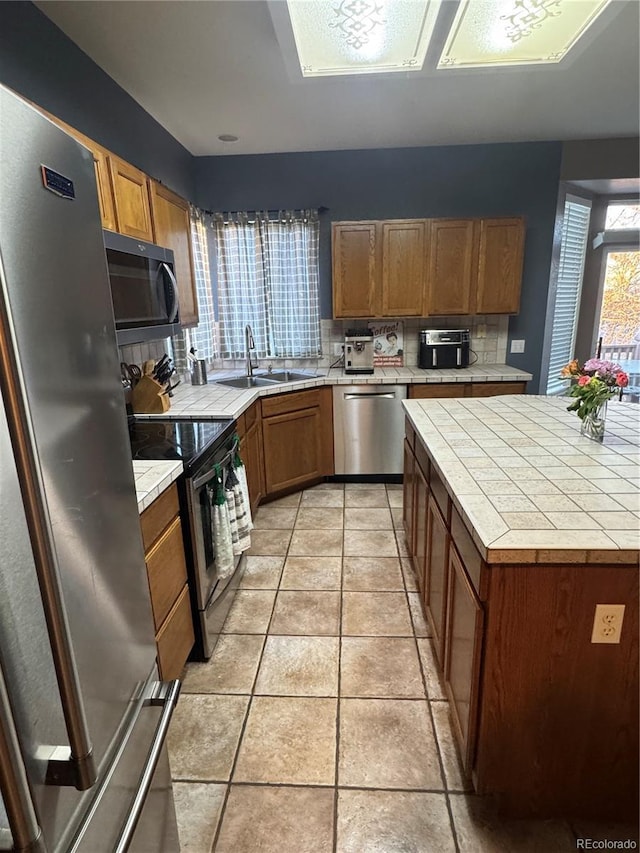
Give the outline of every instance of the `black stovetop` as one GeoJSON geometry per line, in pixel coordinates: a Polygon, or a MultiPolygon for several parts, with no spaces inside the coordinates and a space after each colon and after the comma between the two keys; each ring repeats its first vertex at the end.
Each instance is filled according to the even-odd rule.
{"type": "Polygon", "coordinates": [[[176,420],[137,420],[129,418],[129,433],[133,459],[156,460],[182,460],[188,474],[215,454],[217,449],[235,432],[235,421],[230,419],[206,421],[176,420]]]}

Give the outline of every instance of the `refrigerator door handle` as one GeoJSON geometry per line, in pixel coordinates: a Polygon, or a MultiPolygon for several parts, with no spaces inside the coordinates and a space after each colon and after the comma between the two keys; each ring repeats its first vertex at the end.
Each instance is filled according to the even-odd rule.
{"type": "Polygon", "coordinates": [[[178,679],[170,682],[159,682],[151,697],[144,703],[148,706],[164,706],[143,768],[138,789],[132,801],[119,838],[113,853],[126,853],[133,838],[135,830],[144,806],[163,747],[170,722],[179,696],[181,683],[178,679]]]}
{"type": "MultiPolygon", "coordinates": [[[[3,672],[0,668],[0,791],[8,819],[12,845],[11,849],[17,853],[47,853],[34,807],[11,708],[3,672]]],[[[0,828],[0,840],[4,841],[4,834],[0,828]]]]}

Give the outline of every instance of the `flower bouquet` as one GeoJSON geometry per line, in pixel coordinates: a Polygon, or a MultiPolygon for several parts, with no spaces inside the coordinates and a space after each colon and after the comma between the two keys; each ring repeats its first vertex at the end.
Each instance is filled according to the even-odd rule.
{"type": "Polygon", "coordinates": [[[592,357],[581,367],[576,359],[561,369],[561,377],[573,381],[568,395],[577,399],[567,407],[567,411],[575,411],[582,422],[581,433],[599,441],[603,440],[605,425],[606,403],[628,385],[628,377],[619,364],[592,357]]]}

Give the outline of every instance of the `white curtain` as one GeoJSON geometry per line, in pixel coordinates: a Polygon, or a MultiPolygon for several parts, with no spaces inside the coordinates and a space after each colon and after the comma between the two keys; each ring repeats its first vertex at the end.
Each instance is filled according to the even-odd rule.
{"type": "Polygon", "coordinates": [[[244,356],[244,327],[251,324],[258,357],[314,357],[321,354],[318,290],[318,248],[319,226],[316,211],[284,212],[273,218],[266,214],[239,213],[228,217],[216,215],[213,222],[216,239],[217,271],[221,356],[237,358],[244,356]]]}

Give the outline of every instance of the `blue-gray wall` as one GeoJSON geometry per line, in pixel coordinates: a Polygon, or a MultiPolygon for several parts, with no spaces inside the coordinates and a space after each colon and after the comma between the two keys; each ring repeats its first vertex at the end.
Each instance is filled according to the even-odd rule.
{"type": "Polygon", "coordinates": [[[194,199],[193,156],[82,51],[58,28],[30,2],[0,2],[0,82],[52,113],[119,156],[189,199],[194,199]]]}
{"type": "Polygon", "coordinates": [[[526,339],[525,354],[508,354],[508,363],[535,374],[529,390],[536,391],[540,368],[562,147],[561,143],[528,143],[376,150],[344,151],[252,156],[196,157],[196,203],[202,208],[220,211],[317,207],[330,208],[321,218],[321,316],[331,317],[331,280],[330,221],[389,218],[525,216],[527,227],[520,315],[510,318],[509,338],[526,339]]]}

